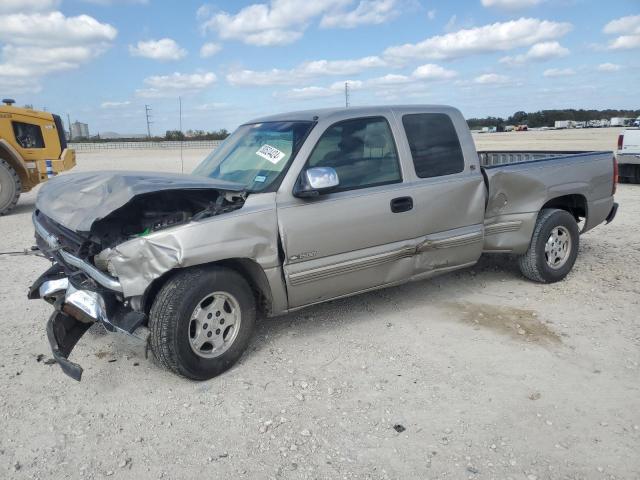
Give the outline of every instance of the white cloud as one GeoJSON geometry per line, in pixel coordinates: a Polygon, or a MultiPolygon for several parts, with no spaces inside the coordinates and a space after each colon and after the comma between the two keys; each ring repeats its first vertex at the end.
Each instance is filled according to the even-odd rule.
{"type": "Polygon", "coordinates": [[[101,23],[92,17],[85,15],[67,17],[58,11],[46,13],[21,13],[0,15],[0,42],[4,43],[1,51],[0,72],[0,83],[7,91],[38,91],[41,78],[48,74],[77,68],[95,58],[104,52],[117,35],[117,30],[109,24],[101,23]]]}
{"type": "Polygon", "coordinates": [[[200,50],[200,56],[203,58],[208,58],[213,56],[219,52],[222,48],[222,46],[216,43],[210,42],[203,44],[200,50]]]}
{"type": "Polygon", "coordinates": [[[316,17],[334,9],[348,5],[351,1],[343,0],[272,0],[267,4],[253,4],[243,8],[237,14],[232,14],[222,11],[212,13],[208,7],[199,9],[198,16],[202,21],[202,30],[207,31],[216,31],[221,39],[238,40],[248,44],[260,46],[283,45],[290,44],[301,38],[310,21],[316,17]]]}
{"type": "Polygon", "coordinates": [[[204,6],[198,9],[197,16],[203,31],[215,31],[222,40],[238,40],[250,45],[263,46],[285,45],[293,43],[302,37],[305,31],[312,22],[319,18],[321,28],[352,28],[367,24],[380,24],[396,16],[399,12],[399,0],[306,0],[270,0],[269,2],[252,4],[241,9],[236,13],[215,10],[208,6],[204,6]]]}
{"type": "Polygon", "coordinates": [[[613,20],[606,24],[603,30],[604,33],[612,35],[620,35],[608,43],[608,48],[614,50],[622,50],[640,48],[640,15],[632,15],[623,17],[613,20]]]}
{"type": "Polygon", "coordinates": [[[333,89],[326,87],[310,86],[308,87],[294,88],[285,93],[283,96],[293,99],[310,99],[334,96],[343,92],[344,86],[339,89],[333,89]]]}
{"type": "Polygon", "coordinates": [[[510,10],[513,10],[533,7],[543,3],[544,0],[481,0],[482,5],[485,7],[492,7],[510,10]]]}
{"type": "Polygon", "coordinates": [[[499,62],[512,65],[519,65],[531,62],[541,62],[556,58],[567,56],[570,52],[567,48],[562,47],[558,42],[555,41],[549,42],[538,43],[532,46],[526,53],[514,56],[509,56],[501,58],[499,62]]]}
{"type": "Polygon", "coordinates": [[[101,23],[92,17],[85,15],[81,15],[74,17],[67,17],[60,12],[51,12],[46,14],[39,13],[29,14],[13,14],[0,16],[0,41],[10,44],[21,45],[39,45],[47,48],[58,46],[83,45],[113,41],[117,34],[117,30],[110,25],[101,23]]]}
{"type": "Polygon", "coordinates": [[[597,70],[601,72],[613,72],[621,70],[621,65],[610,63],[605,63],[598,65],[597,70]]]}
{"type": "Polygon", "coordinates": [[[502,75],[494,73],[484,74],[479,76],[474,79],[474,83],[481,84],[503,84],[509,82],[509,77],[502,75]]]}
{"type": "Polygon", "coordinates": [[[458,58],[475,54],[505,51],[516,48],[528,46],[541,42],[558,38],[569,32],[573,26],[569,23],[548,21],[531,18],[521,18],[516,20],[460,30],[456,32],[428,38],[421,42],[414,44],[407,44],[387,48],[384,53],[385,58],[400,63],[415,59],[447,59],[458,58]]]}
{"type": "Polygon", "coordinates": [[[356,8],[350,11],[344,11],[338,10],[324,14],[319,25],[324,28],[354,28],[363,25],[381,24],[393,18],[399,14],[397,0],[360,0],[356,8]]]}
{"type": "Polygon", "coordinates": [[[320,76],[343,75],[351,75],[359,73],[367,69],[383,67],[387,64],[379,57],[372,56],[349,60],[318,60],[305,62],[289,70],[281,69],[273,69],[265,71],[242,70],[229,73],[226,78],[231,85],[246,85],[257,86],[297,84],[301,81],[320,76]]]}
{"type": "Polygon", "coordinates": [[[122,107],[130,105],[132,103],[129,101],[106,101],[101,104],[101,108],[105,109],[122,107]]]}
{"type": "Polygon", "coordinates": [[[416,68],[412,75],[414,79],[423,80],[440,80],[451,79],[457,75],[456,71],[448,70],[438,65],[434,64],[426,64],[416,68]]]}
{"type": "Polygon", "coordinates": [[[616,38],[609,44],[609,48],[613,50],[622,50],[640,48],[640,35],[624,35],[616,38]]]}
{"type": "Polygon", "coordinates": [[[175,72],[172,74],[147,77],[144,81],[147,88],[136,90],[136,94],[140,97],[149,98],[176,97],[176,96],[199,92],[214,84],[217,78],[213,72],[186,74],[175,72]]]}
{"type": "Polygon", "coordinates": [[[0,13],[12,13],[19,12],[23,13],[28,12],[44,12],[54,10],[60,4],[60,0],[2,0],[0,3],[0,13]]]}
{"type": "Polygon", "coordinates": [[[129,51],[132,56],[141,57],[162,61],[174,61],[182,59],[187,55],[187,51],[179,46],[175,40],[168,38],[163,38],[159,40],[140,41],[135,45],[129,45],[129,51]]]}
{"type": "Polygon", "coordinates": [[[195,110],[206,111],[222,109],[228,108],[231,104],[220,102],[212,102],[210,103],[206,103],[195,106],[195,110]]]}
{"type": "Polygon", "coordinates": [[[98,5],[105,6],[109,6],[126,4],[130,4],[135,5],[135,4],[144,5],[148,5],[150,2],[150,0],[82,0],[83,2],[98,5]]]}
{"type": "Polygon", "coordinates": [[[613,20],[606,24],[604,28],[603,27],[603,32],[607,34],[640,34],[640,15],[633,16],[628,16],[613,20]]]}
{"type": "Polygon", "coordinates": [[[413,85],[436,81],[444,80],[453,78],[457,76],[457,72],[446,69],[438,65],[432,64],[426,64],[416,68],[410,75],[394,74],[388,74],[380,77],[376,77],[365,80],[348,80],[335,82],[328,87],[312,86],[291,89],[284,93],[284,97],[296,99],[305,99],[326,97],[335,95],[344,92],[344,84],[348,81],[350,90],[361,89],[377,89],[380,87],[391,87],[404,89],[413,85]]]}
{"type": "Polygon", "coordinates": [[[430,20],[434,20],[436,17],[437,11],[434,9],[427,11],[427,18],[430,20]]]}
{"type": "Polygon", "coordinates": [[[576,74],[576,73],[573,69],[569,68],[559,69],[561,68],[550,68],[552,69],[548,69],[543,72],[543,76],[548,77],[559,77],[572,76],[576,74]]]}

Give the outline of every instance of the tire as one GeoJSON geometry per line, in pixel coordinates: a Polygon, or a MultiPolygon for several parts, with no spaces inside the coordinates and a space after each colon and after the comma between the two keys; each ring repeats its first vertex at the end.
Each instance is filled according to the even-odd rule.
{"type": "Polygon", "coordinates": [[[634,165],[634,179],[633,183],[638,184],[640,184],[640,165],[634,165]]]}
{"type": "Polygon", "coordinates": [[[215,377],[230,368],[241,356],[250,342],[256,318],[256,301],[252,289],[244,278],[234,270],[221,267],[195,267],[178,272],[159,291],[151,307],[149,322],[151,350],[161,365],[177,374],[193,380],[205,380],[215,377]]]}
{"type": "Polygon", "coordinates": [[[0,157],[0,216],[6,214],[15,207],[21,194],[22,186],[20,178],[14,168],[4,159],[0,157]]]}
{"type": "Polygon", "coordinates": [[[564,279],[571,270],[577,257],[579,246],[579,230],[575,218],[567,211],[556,209],[543,209],[538,216],[528,251],[518,259],[519,266],[523,275],[531,280],[542,283],[552,283],[564,279]],[[546,252],[547,245],[551,238],[552,234],[556,234],[556,243],[549,246],[550,252],[546,252]],[[567,249],[562,248],[563,241],[569,241],[567,249]]]}

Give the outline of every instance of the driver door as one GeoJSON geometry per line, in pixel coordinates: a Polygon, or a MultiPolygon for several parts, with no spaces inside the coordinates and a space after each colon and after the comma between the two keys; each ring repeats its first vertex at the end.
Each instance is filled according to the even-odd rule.
{"type": "Polygon", "coordinates": [[[335,191],[309,199],[295,199],[288,203],[278,205],[278,221],[285,252],[284,272],[288,290],[290,309],[374,288],[378,286],[403,280],[411,276],[416,242],[410,239],[412,203],[404,185],[395,141],[387,118],[380,116],[346,120],[332,125],[325,130],[308,158],[306,168],[329,167],[336,169],[340,184],[335,191]]]}

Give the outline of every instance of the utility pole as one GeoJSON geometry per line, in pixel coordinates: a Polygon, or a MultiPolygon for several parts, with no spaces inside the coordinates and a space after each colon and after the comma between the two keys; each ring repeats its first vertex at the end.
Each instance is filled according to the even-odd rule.
{"type": "Polygon", "coordinates": [[[147,127],[148,138],[151,139],[150,126],[153,122],[150,121],[150,116],[151,108],[149,105],[145,105],[145,111],[147,127]]]}
{"type": "Polygon", "coordinates": [[[180,142],[180,153],[181,169],[181,173],[184,173],[183,149],[183,136],[184,138],[182,131],[182,107],[181,96],[178,97],[179,103],[179,126],[181,135],[180,142]]]}
{"type": "Polygon", "coordinates": [[[350,100],[349,83],[347,82],[345,82],[345,108],[349,108],[350,104],[350,100]]]}
{"type": "Polygon", "coordinates": [[[72,138],[72,130],[70,118],[70,114],[68,112],[67,114],[68,119],[69,133],[69,139],[71,142],[72,138]]]}

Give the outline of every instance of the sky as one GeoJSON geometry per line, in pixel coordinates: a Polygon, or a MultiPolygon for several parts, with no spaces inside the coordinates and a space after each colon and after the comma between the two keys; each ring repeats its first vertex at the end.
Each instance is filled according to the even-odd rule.
{"type": "Polygon", "coordinates": [[[271,113],[345,105],[344,84],[349,83],[351,105],[398,104],[450,104],[460,109],[466,117],[507,116],[516,111],[568,108],[640,108],[640,0],[291,0],[202,2],[183,0],[0,0],[0,96],[88,123],[92,134],[109,131],[131,134],[146,132],[145,105],[151,106],[152,134],[163,135],[166,130],[179,128],[179,96],[182,100],[183,129],[230,130],[253,118],[271,113]]]}

